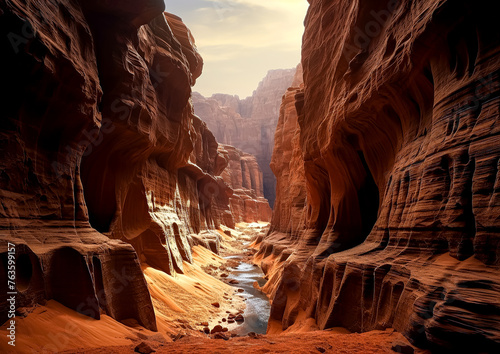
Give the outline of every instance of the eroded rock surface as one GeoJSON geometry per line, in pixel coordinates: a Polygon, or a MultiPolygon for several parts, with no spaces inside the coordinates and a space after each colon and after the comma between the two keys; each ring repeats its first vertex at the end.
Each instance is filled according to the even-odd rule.
{"type": "Polygon", "coordinates": [[[283,102],[273,158],[273,169],[278,175],[278,191],[271,232],[261,243],[258,257],[271,278],[266,288],[273,298],[271,319],[285,329],[306,318],[314,318],[321,329],[343,326],[352,332],[393,327],[417,345],[464,351],[498,351],[500,344],[500,232],[499,115],[500,33],[488,1],[428,1],[400,2],[332,1],[310,0],[303,45],[304,89],[290,88],[283,102]]]}
{"type": "Polygon", "coordinates": [[[298,73],[296,69],[289,69],[285,70],[271,70],[259,84],[258,88],[254,91],[252,96],[242,99],[237,96],[222,94],[215,94],[208,99],[197,93],[193,93],[193,104],[196,114],[204,120],[219,142],[230,145],[255,156],[263,173],[264,195],[272,206],[274,205],[276,180],[269,166],[271,159],[274,143],[274,136],[279,114],[282,97],[298,73]]]}
{"type": "MultiPolygon", "coordinates": [[[[190,100],[191,88],[202,69],[202,60],[195,48],[193,36],[179,18],[164,12],[163,0],[148,0],[131,2],[107,1],[25,1],[0,1],[0,35],[2,84],[8,86],[1,98],[0,149],[2,157],[0,164],[0,290],[6,294],[9,241],[16,245],[17,273],[17,307],[27,306],[53,299],[90,317],[99,318],[103,312],[120,321],[134,320],[148,329],[156,330],[155,315],[141,265],[145,263],[170,274],[183,272],[183,262],[192,262],[191,247],[199,243],[217,253],[220,233],[213,231],[222,224],[234,225],[229,199],[233,192],[220,175],[228,163],[218,151],[217,141],[204,122],[194,115],[190,100]]],[[[7,320],[7,297],[0,299],[0,322],[7,320]]]]}
{"type": "Polygon", "coordinates": [[[221,175],[224,181],[233,189],[233,193],[229,199],[233,219],[235,223],[244,222],[248,223],[260,221],[271,221],[272,211],[268,202],[264,197],[263,186],[263,176],[255,157],[231,146],[221,144],[219,147],[219,153],[227,159],[228,165],[221,175]]]}

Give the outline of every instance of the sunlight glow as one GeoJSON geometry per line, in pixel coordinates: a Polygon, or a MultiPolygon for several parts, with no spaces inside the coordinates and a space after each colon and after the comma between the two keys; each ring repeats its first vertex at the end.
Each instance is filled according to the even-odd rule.
{"type": "Polygon", "coordinates": [[[204,60],[204,70],[194,89],[206,96],[216,93],[238,94],[242,98],[252,94],[258,83],[270,69],[287,68],[295,67],[299,62],[304,19],[308,5],[307,0],[194,0],[190,1],[180,0],[165,0],[167,11],[181,17],[193,33],[198,49],[204,60]]]}

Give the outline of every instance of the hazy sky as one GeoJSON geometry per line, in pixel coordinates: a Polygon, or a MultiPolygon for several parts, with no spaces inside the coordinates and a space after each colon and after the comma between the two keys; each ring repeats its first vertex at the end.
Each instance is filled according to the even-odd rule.
{"type": "Polygon", "coordinates": [[[204,60],[204,70],[194,89],[207,97],[215,93],[237,94],[242,98],[250,95],[269,69],[288,68],[296,67],[300,60],[300,51],[304,20],[308,5],[308,0],[165,0],[167,11],[181,17],[193,33],[198,49],[204,60]]]}

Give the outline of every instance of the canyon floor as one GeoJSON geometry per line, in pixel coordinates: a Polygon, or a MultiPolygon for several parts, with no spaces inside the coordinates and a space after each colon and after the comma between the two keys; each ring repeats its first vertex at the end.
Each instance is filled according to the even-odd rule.
{"type": "MultiPolygon", "coordinates": [[[[235,230],[226,228],[217,231],[221,237],[221,251],[219,256],[202,246],[193,247],[193,264],[184,263],[185,273],[172,276],[147,266],[143,268],[155,309],[158,327],[158,333],[146,330],[133,321],[118,322],[103,313],[99,321],[82,315],[52,300],[34,307],[17,309],[17,339],[15,351],[4,342],[0,342],[0,352],[15,352],[114,353],[155,351],[161,353],[230,353],[242,351],[253,353],[321,353],[325,352],[346,353],[389,353],[400,348],[400,352],[411,347],[402,335],[391,330],[362,333],[351,333],[341,328],[325,331],[318,331],[313,320],[309,319],[281,334],[267,335],[237,331],[243,322],[234,321],[235,315],[244,314],[246,299],[241,288],[232,279],[232,274],[241,262],[252,264],[254,251],[250,246],[254,238],[267,231],[267,223],[238,224],[235,230]],[[218,325],[222,326],[225,332],[204,334],[218,325]]],[[[1,336],[5,338],[7,325],[3,325],[0,330],[1,336]]],[[[416,353],[423,352],[415,349],[416,353]]]]}

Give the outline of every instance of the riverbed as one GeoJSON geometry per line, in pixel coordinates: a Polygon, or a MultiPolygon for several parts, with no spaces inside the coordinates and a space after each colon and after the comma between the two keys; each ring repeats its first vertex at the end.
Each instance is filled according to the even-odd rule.
{"type": "MultiPolygon", "coordinates": [[[[255,281],[261,287],[267,282],[262,271],[258,266],[248,263],[242,262],[230,272],[229,279],[233,279],[240,282],[235,286],[245,291],[239,294],[245,298],[246,307],[243,314],[244,318],[244,322],[240,324],[235,323],[228,326],[230,331],[239,335],[245,335],[251,332],[261,334],[265,334],[267,329],[267,325],[270,313],[270,302],[266,295],[254,287],[255,281]]],[[[226,259],[240,260],[241,256],[231,256],[226,259]]]]}

